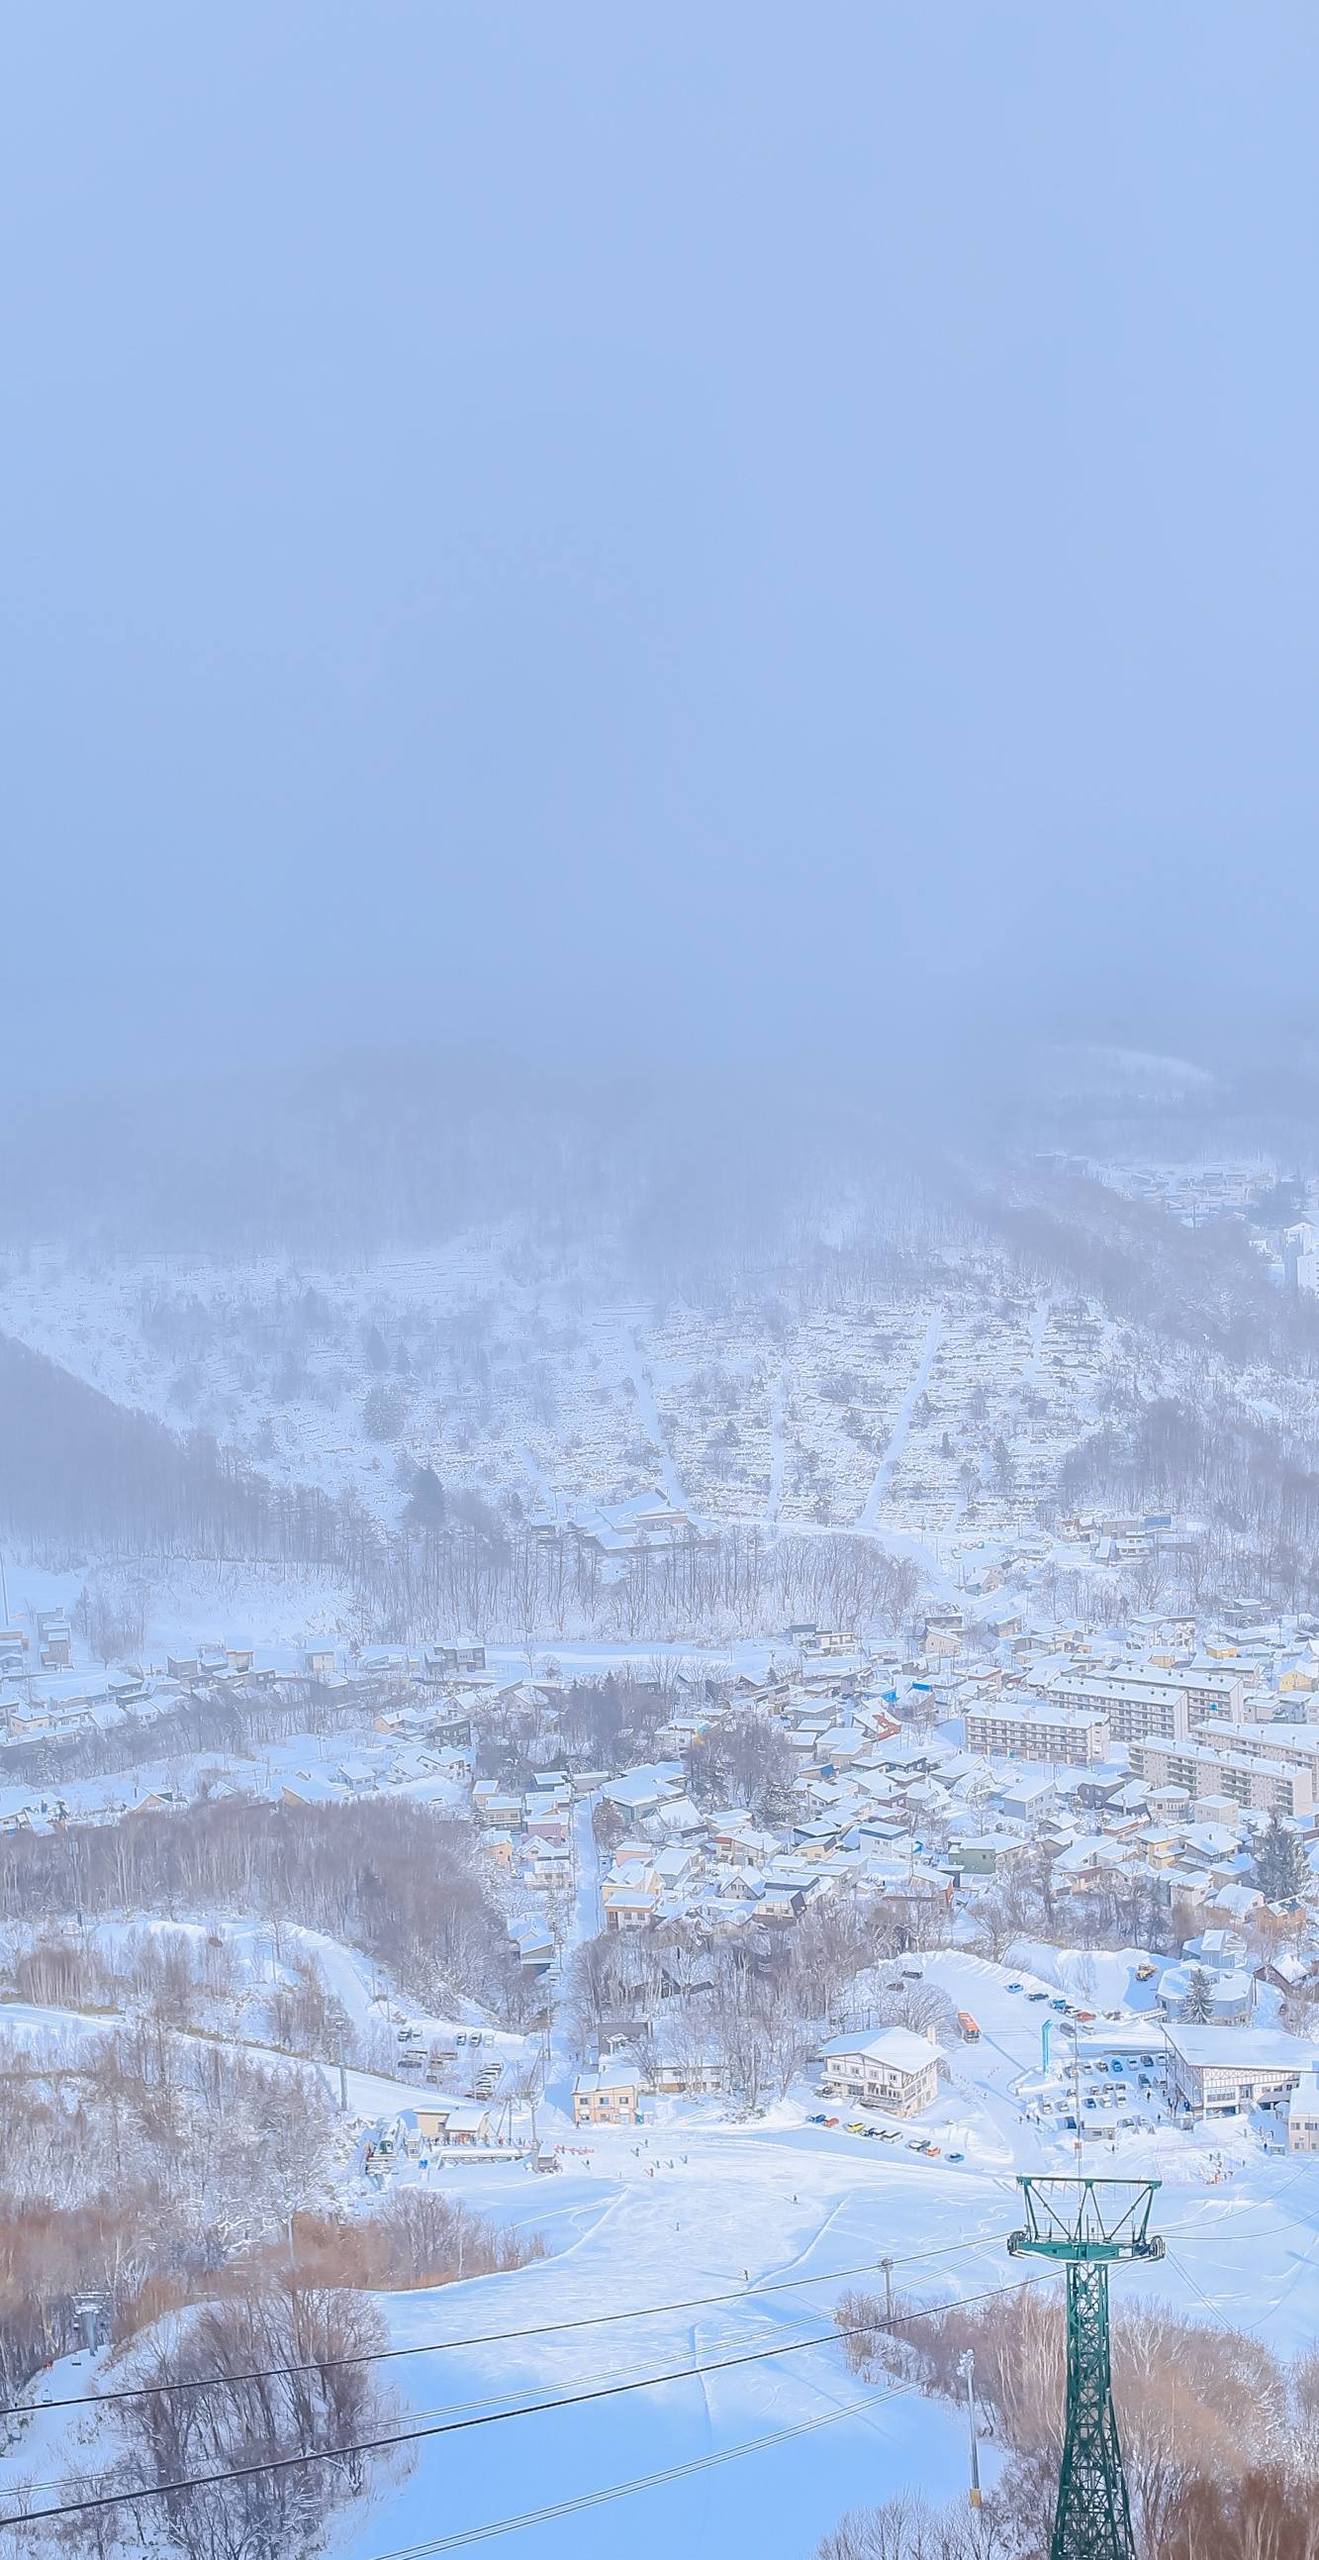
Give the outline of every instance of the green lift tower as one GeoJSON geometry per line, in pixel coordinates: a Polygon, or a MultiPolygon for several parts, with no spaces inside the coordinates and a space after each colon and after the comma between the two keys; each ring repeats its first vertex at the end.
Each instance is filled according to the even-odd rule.
{"type": "Polygon", "coordinates": [[[1161,2259],[1165,2244],[1147,2228],[1158,2182],[1056,2177],[1021,2177],[1027,2224],[1008,2238],[1010,2254],[1037,2256],[1067,2266],[1067,2394],[1065,2432],[1050,2560],[1136,2560],[1129,2505],[1112,2395],[1108,2271],[1112,2263],[1161,2259]]]}

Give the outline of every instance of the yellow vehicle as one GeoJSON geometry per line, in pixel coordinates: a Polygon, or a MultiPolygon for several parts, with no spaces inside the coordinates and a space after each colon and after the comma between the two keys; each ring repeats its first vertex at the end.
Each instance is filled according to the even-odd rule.
{"type": "Polygon", "coordinates": [[[858,2120],[849,2123],[846,2128],[850,2134],[863,2135],[866,2129],[863,2123],[858,2120]]]}

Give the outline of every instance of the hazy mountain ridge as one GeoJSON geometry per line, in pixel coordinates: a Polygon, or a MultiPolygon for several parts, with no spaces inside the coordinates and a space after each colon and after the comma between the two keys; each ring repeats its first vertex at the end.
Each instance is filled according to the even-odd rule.
{"type": "Polygon", "coordinates": [[[1154,1404],[1224,1426],[1236,1481],[1262,1433],[1281,1471],[1319,1467],[1319,1314],[1277,1284],[1242,1222],[1193,1228],[1165,1209],[1033,1153],[997,1151],[974,1121],[906,1130],[845,1092],[821,1119],[813,1097],[729,1083],[697,1114],[680,1079],[592,1094],[470,1058],[385,1060],[284,1079],[268,1093],[235,1084],[124,1117],[72,1207],[79,1166],[10,1133],[10,1193],[30,1229],[0,1256],[0,1330],[37,1361],[0,1363],[0,1402],[14,1406],[3,1488],[11,1535],[61,1531],[95,1552],[97,1505],[126,1466],[134,1492],[104,1533],[118,1554],[131,1516],[149,1546],[196,1500],[222,1542],[231,1514],[260,1556],[279,1550],[288,1503],[326,1506],[295,1533],[320,1556],[399,1527],[419,1468],[457,1495],[558,1521],[656,1488],[704,1528],[863,1532],[881,1539],[1027,1531],[1083,1485],[1122,1484],[1166,1505],[1223,1478],[1191,1432],[1148,1434],[1140,1417],[1154,1404]],[[65,1493],[56,1501],[44,1440],[70,1450],[65,1493]],[[1186,1453],[1186,1483],[1157,1474],[1157,1450],[1186,1453]],[[302,1153],[301,1183],[281,1181],[285,1156],[302,1153]],[[24,1190],[17,1157],[50,1177],[24,1190]],[[327,1524],[339,1505],[362,1529],[327,1524]],[[106,1461],[112,1414],[123,1446],[106,1461]]]}

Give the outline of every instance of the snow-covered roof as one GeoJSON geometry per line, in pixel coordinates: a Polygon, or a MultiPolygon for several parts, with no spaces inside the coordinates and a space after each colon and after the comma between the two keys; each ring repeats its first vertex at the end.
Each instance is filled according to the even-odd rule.
{"type": "Polygon", "coordinates": [[[1314,2044],[1279,2029],[1175,2023],[1164,2028],[1168,2043],[1191,2067],[1215,2069],[1306,2069],[1319,2061],[1314,2044]]]}
{"type": "Polygon", "coordinates": [[[841,2036],[832,2040],[822,2048],[822,2058],[858,2056],[909,2075],[924,2070],[938,2058],[938,2047],[927,2038],[900,2027],[892,2027],[864,2038],[854,2034],[841,2036]]]}
{"type": "Polygon", "coordinates": [[[1316,2066],[1312,2065],[1303,2070],[1289,2101],[1288,2111],[1289,2121],[1294,2117],[1299,2121],[1319,2118],[1319,2080],[1316,2076],[1316,2066]]]}
{"type": "Polygon", "coordinates": [[[603,2064],[595,2070],[584,2070],[577,2075],[573,2085],[573,2095],[588,2095],[610,2090],[636,2092],[641,2085],[641,2075],[635,2066],[619,2062],[603,2064]]]}

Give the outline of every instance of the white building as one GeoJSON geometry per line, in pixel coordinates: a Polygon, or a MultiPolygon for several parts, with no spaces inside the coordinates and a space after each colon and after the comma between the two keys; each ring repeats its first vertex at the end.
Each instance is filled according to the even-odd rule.
{"type": "Polygon", "coordinates": [[[865,2106],[900,2115],[913,2115],[934,2103],[938,2091],[939,2049],[932,2036],[921,2036],[900,2028],[889,2028],[863,2038],[854,2033],[837,2038],[824,2048],[821,2094],[852,2097],[865,2106]]]}
{"type": "Polygon", "coordinates": [[[1290,2098],[1288,2110],[1288,2138],[1290,2151],[1312,2154],[1319,2150],[1319,2077],[1312,2066],[1303,2072],[1290,2098]]]}
{"type": "Polygon", "coordinates": [[[1276,2029],[1180,2024],[1166,2026],[1168,2102],[1198,2121],[1248,2113],[1254,2105],[1274,2106],[1293,2091],[1303,2074],[1314,2067],[1316,2056],[1314,2044],[1276,2029]]]}
{"type": "Polygon", "coordinates": [[[1107,1758],[1110,1742],[1109,1722],[1101,1712],[1073,1708],[1046,1701],[1014,1701],[1006,1696],[968,1707],[964,1718],[967,1751],[1049,1764],[1093,1766],[1107,1758]]]}
{"type": "MultiPolygon", "coordinates": [[[[1171,1786],[1186,1791],[1192,1798],[1224,1797],[1243,1809],[1299,1820],[1308,1819],[1313,1809],[1313,1780],[1310,1769],[1276,1754],[1235,1749],[1220,1740],[1176,1743],[1152,1740],[1130,1745],[1133,1767],[1155,1792],[1171,1786]]],[[[1250,1727],[1251,1736],[1261,1736],[1273,1729],[1250,1727]]]]}

